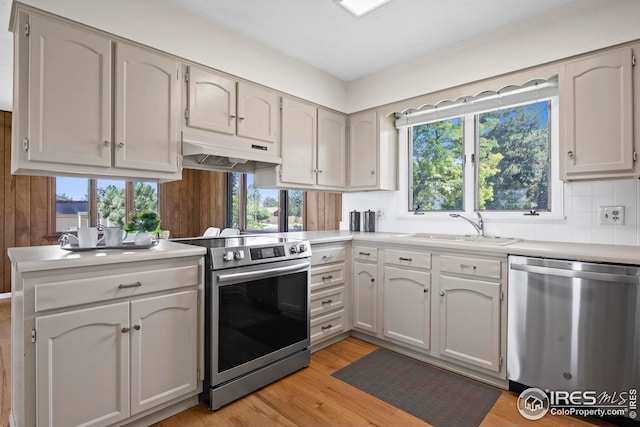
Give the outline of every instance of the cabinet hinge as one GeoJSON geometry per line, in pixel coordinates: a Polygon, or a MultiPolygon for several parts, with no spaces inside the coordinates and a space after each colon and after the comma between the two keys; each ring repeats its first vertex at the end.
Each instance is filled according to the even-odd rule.
{"type": "Polygon", "coordinates": [[[30,25],[27,21],[27,23],[25,23],[24,32],[25,36],[29,36],[30,34],[30,25]]]}
{"type": "Polygon", "coordinates": [[[633,161],[636,161],[637,159],[637,152],[634,151],[633,154],[633,161]]]}
{"type": "Polygon", "coordinates": [[[28,151],[29,149],[29,141],[28,137],[24,137],[23,142],[23,149],[24,151],[28,151]]]}
{"type": "Polygon", "coordinates": [[[34,343],[35,343],[37,338],[37,334],[35,328],[31,330],[31,342],[34,343]]]}
{"type": "Polygon", "coordinates": [[[189,111],[187,108],[185,111],[185,119],[189,119],[189,111]]]}
{"type": "Polygon", "coordinates": [[[187,72],[189,71],[185,72],[184,77],[185,75],[185,82],[187,82],[188,84],[189,80],[189,72],[187,72]]]}
{"type": "Polygon", "coordinates": [[[636,58],[634,54],[632,57],[632,66],[635,66],[636,64],[636,58]]]}
{"type": "Polygon", "coordinates": [[[200,308],[201,300],[199,295],[198,294],[197,301],[197,307],[200,308]]]}
{"type": "Polygon", "coordinates": [[[500,301],[503,301],[504,299],[504,292],[502,291],[500,291],[500,301]]]}
{"type": "Polygon", "coordinates": [[[202,380],[204,378],[201,378],[200,374],[200,370],[197,370],[197,378],[198,380],[202,380]]]}
{"type": "Polygon", "coordinates": [[[283,109],[283,104],[282,99],[279,104],[280,111],[284,110],[283,109]]]}
{"type": "Polygon", "coordinates": [[[503,356],[500,356],[499,359],[499,366],[502,366],[503,364],[503,356]]]}

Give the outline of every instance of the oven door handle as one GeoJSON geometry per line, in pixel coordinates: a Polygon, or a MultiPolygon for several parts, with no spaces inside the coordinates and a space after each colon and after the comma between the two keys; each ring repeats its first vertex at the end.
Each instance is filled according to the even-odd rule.
{"type": "Polygon", "coordinates": [[[310,262],[303,262],[305,263],[296,264],[291,266],[262,269],[255,271],[236,273],[218,274],[217,279],[218,283],[231,282],[229,281],[247,280],[264,278],[265,274],[271,275],[275,274],[296,272],[299,271],[304,271],[310,267],[310,262]]]}

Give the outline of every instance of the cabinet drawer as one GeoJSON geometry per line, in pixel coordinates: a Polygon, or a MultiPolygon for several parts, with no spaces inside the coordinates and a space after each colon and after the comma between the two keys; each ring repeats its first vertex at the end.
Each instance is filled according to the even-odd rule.
{"type": "Polygon", "coordinates": [[[344,331],[344,327],[345,323],[344,318],[345,314],[344,310],[340,310],[340,311],[320,317],[311,321],[310,334],[310,340],[312,345],[324,339],[338,334],[344,331]]]}
{"type": "Polygon", "coordinates": [[[321,265],[341,261],[345,261],[346,257],[346,250],[344,246],[336,247],[321,247],[317,248],[313,246],[312,247],[311,266],[321,265]]]}
{"type": "Polygon", "coordinates": [[[374,247],[358,246],[354,246],[354,252],[353,250],[354,259],[360,260],[364,260],[377,261],[378,253],[378,249],[374,247]]]}
{"type": "Polygon", "coordinates": [[[338,287],[323,289],[319,291],[311,293],[310,314],[312,317],[344,307],[345,291],[345,286],[338,286],[338,287]]]}
{"type": "Polygon", "coordinates": [[[88,274],[86,278],[68,279],[62,281],[37,284],[35,288],[35,312],[81,304],[104,301],[124,297],[129,297],[154,292],[196,285],[199,283],[199,269],[197,265],[160,269],[156,269],[144,271],[95,277],[88,274]]]}
{"type": "Polygon", "coordinates": [[[319,267],[313,267],[311,270],[311,280],[310,287],[312,292],[317,289],[324,288],[337,285],[345,282],[345,262],[336,263],[336,264],[319,267]]]}
{"type": "Polygon", "coordinates": [[[384,257],[385,264],[389,264],[403,266],[427,269],[431,268],[431,253],[402,250],[403,249],[396,250],[386,249],[384,257]]]}
{"type": "Polygon", "coordinates": [[[441,271],[444,272],[463,274],[471,276],[477,276],[500,279],[501,277],[501,261],[467,257],[449,256],[441,256],[441,271]]]}

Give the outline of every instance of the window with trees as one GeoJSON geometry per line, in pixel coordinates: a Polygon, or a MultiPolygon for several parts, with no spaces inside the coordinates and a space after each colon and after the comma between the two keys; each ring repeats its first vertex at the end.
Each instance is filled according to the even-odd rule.
{"type": "Polygon", "coordinates": [[[254,188],[252,174],[229,173],[228,178],[229,205],[227,226],[249,232],[301,231],[303,227],[303,196],[304,192],[254,188]]]}
{"type": "Polygon", "coordinates": [[[561,209],[552,196],[554,186],[561,192],[561,182],[554,178],[551,167],[554,155],[553,140],[557,146],[557,127],[554,122],[557,112],[557,88],[553,86],[542,95],[534,90],[521,90],[511,97],[483,99],[476,104],[465,102],[442,109],[433,108],[430,112],[405,117],[404,125],[409,124],[409,211],[450,211],[521,212],[538,214],[561,209]]]}
{"type": "Polygon", "coordinates": [[[151,182],[129,182],[113,180],[103,180],[97,179],[56,177],[54,181],[55,207],[55,231],[60,232],[86,225],[95,226],[99,225],[108,226],[122,226],[126,223],[128,212],[139,211],[144,209],[159,213],[158,194],[158,184],[151,182]]]}

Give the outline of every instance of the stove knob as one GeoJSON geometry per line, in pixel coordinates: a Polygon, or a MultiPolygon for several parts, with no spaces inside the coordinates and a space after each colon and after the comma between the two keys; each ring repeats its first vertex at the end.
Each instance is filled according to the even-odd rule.
{"type": "Polygon", "coordinates": [[[299,245],[299,252],[301,253],[306,251],[306,246],[304,244],[300,244],[302,245],[299,245]]]}
{"type": "Polygon", "coordinates": [[[240,260],[244,259],[244,251],[240,250],[235,252],[234,253],[233,255],[235,260],[240,260]]]}
{"type": "Polygon", "coordinates": [[[234,259],[234,253],[231,251],[227,251],[223,257],[223,261],[227,262],[229,261],[233,261],[234,259]]]}
{"type": "Polygon", "coordinates": [[[297,247],[294,245],[293,244],[290,248],[290,253],[295,254],[293,253],[297,253],[297,247]]]}

